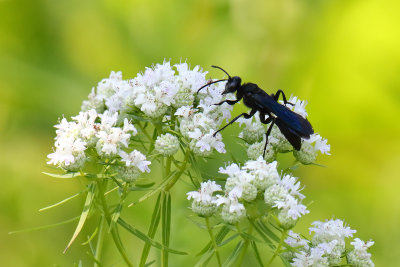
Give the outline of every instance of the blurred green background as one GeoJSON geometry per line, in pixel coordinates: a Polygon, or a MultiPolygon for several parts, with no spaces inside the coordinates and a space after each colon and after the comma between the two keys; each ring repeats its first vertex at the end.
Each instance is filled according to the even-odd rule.
{"type": "MultiPolygon", "coordinates": [[[[61,254],[74,230],[75,223],[40,231],[8,235],[9,231],[59,222],[79,214],[83,200],[75,200],[57,209],[39,213],[38,209],[58,201],[80,190],[83,185],[73,181],[62,181],[40,174],[50,169],[46,165],[46,155],[50,153],[55,133],[53,126],[62,115],[68,118],[78,113],[80,106],[92,87],[112,70],[122,70],[125,79],[133,77],[147,66],[170,58],[174,64],[186,59],[192,66],[201,65],[215,77],[222,77],[221,73],[210,69],[211,64],[222,66],[232,75],[240,75],[243,80],[257,83],[269,93],[283,88],[288,96],[293,94],[309,101],[307,108],[314,129],[329,140],[332,156],[320,156],[317,161],[328,168],[302,167],[296,173],[306,187],[304,193],[313,204],[309,207],[311,212],[294,229],[306,233],[311,221],[333,218],[342,218],[357,232],[356,236],[365,239],[371,238],[376,242],[371,252],[377,266],[399,266],[400,236],[400,137],[400,74],[400,1],[361,0],[279,1],[212,0],[138,1],[118,0],[84,1],[28,0],[24,1],[0,0],[0,170],[1,182],[0,205],[0,256],[3,266],[70,266],[81,258],[85,264],[90,262],[80,244],[85,241],[85,232],[66,254],[61,254]]],[[[185,218],[190,212],[184,193],[190,188],[181,185],[175,188],[173,229],[178,233],[172,239],[172,248],[198,250],[206,243],[205,232],[185,218]]],[[[138,209],[125,210],[123,215],[145,232],[151,210],[150,200],[138,209]]],[[[113,247],[106,247],[107,266],[123,266],[113,247]]],[[[128,235],[126,241],[130,245],[133,257],[137,259],[143,243],[128,235]]],[[[189,266],[194,260],[171,255],[171,266],[189,266]]],[[[226,132],[227,149],[238,140],[226,132]]],[[[245,108],[237,106],[234,111],[238,113],[245,108]]],[[[153,259],[159,252],[153,252],[153,259]]]]}

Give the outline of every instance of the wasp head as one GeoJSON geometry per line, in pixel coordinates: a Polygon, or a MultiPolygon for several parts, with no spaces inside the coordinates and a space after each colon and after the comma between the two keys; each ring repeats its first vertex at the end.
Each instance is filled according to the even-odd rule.
{"type": "Polygon", "coordinates": [[[225,86],[225,89],[222,94],[233,93],[237,91],[241,85],[241,78],[237,76],[235,76],[229,79],[228,80],[225,86]]]}

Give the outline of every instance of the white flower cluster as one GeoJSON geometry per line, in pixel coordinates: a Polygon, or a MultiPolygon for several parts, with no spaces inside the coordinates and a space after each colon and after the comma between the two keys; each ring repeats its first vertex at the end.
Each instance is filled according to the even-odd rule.
{"type": "MultiPolygon", "coordinates": [[[[275,160],[277,153],[282,153],[292,151],[296,159],[303,164],[310,164],[316,161],[318,150],[322,154],[330,155],[330,146],[327,142],[327,140],[322,138],[319,134],[312,134],[309,139],[302,139],[302,145],[299,151],[294,150],[291,145],[280,131],[278,127],[274,125],[268,140],[269,144],[266,151],[265,158],[269,163],[275,160]]],[[[249,158],[254,159],[263,154],[265,143],[265,134],[269,125],[262,124],[259,118],[258,111],[252,118],[248,119],[241,118],[237,120],[240,124],[244,123],[245,125],[244,129],[239,135],[248,145],[247,153],[249,158]]],[[[308,102],[299,100],[296,96],[291,96],[288,101],[294,105],[286,104],[287,107],[305,118],[308,116],[305,107],[308,102]]]]}
{"type": "MultiPolygon", "coordinates": [[[[138,151],[126,151],[130,144],[131,137],[136,135],[137,131],[131,121],[139,117],[149,118],[158,122],[162,122],[173,127],[172,131],[179,131],[186,139],[186,143],[193,152],[198,155],[209,155],[215,150],[221,153],[225,153],[225,147],[220,134],[213,138],[213,133],[219,129],[220,125],[224,119],[229,119],[232,107],[225,103],[219,106],[213,105],[227,98],[221,94],[225,88],[223,83],[210,85],[197,94],[197,90],[207,82],[205,78],[207,72],[203,72],[198,65],[191,71],[187,63],[178,64],[171,66],[170,61],[162,64],[157,64],[130,80],[122,80],[122,72],[111,72],[110,77],[104,79],[94,88],[82,105],[82,111],[69,122],[64,117],[57,126],[57,135],[55,145],[55,152],[49,155],[49,163],[70,171],[80,170],[88,160],[88,149],[93,148],[100,157],[111,159],[116,158],[127,164],[119,169],[123,177],[137,177],[140,172],[148,171],[146,157],[138,151]],[[173,121],[169,125],[166,121],[173,121]]],[[[179,141],[177,136],[159,133],[155,146],[155,151],[162,155],[167,156],[175,154],[179,148],[179,141]]]]}
{"type": "Polygon", "coordinates": [[[122,80],[122,72],[112,72],[109,78],[103,79],[91,93],[88,100],[83,103],[82,110],[93,108],[100,112],[107,110],[113,112],[117,111],[122,115],[139,110],[147,117],[159,120],[166,116],[176,115],[179,119],[179,125],[178,129],[184,137],[188,139],[189,146],[195,154],[204,156],[212,153],[214,149],[221,153],[225,152],[224,144],[221,135],[212,136],[218,129],[224,119],[229,119],[232,107],[225,103],[219,106],[213,105],[227,98],[222,95],[225,83],[213,84],[203,89],[197,96],[196,91],[208,81],[204,78],[208,72],[203,72],[198,65],[191,71],[187,63],[178,64],[171,66],[169,61],[162,64],[157,64],[151,68],[146,68],[145,72],[130,80],[122,80]]]}
{"type": "Polygon", "coordinates": [[[128,148],[130,138],[137,134],[137,130],[126,117],[122,124],[118,125],[118,113],[106,110],[103,114],[98,114],[94,108],[88,111],[80,112],[78,116],[72,117],[72,121],[67,121],[64,117],[59,124],[55,125],[57,135],[55,139],[55,152],[48,155],[49,163],[70,171],[76,171],[82,169],[84,165],[89,159],[88,149],[92,148],[96,149],[98,155],[103,158],[120,158],[131,169],[143,171],[150,171],[147,166],[151,163],[145,160],[147,158],[138,151],[134,149],[129,155],[123,150],[128,148]]]}
{"type": "Polygon", "coordinates": [[[192,211],[201,216],[207,217],[212,216],[215,212],[217,208],[216,201],[216,197],[212,195],[214,192],[222,190],[220,185],[219,185],[214,181],[201,182],[201,188],[197,191],[187,192],[188,200],[193,199],[192,206],[192,211]]]}
{"type": "Polygon", "coordinates": [[[283,228],[292,228],[300,217],[308,212],[305,206],[301,204],[301,200],[305,197],[299,192],[301,188],[295,177],[287,175],[281,178],[277,170],[277,162],[268,163],[260,157],[256,160],[247,161],[241,169],[237,164],[228,165],[224,168],[220,168],[219,172],[228,175],[225,186],[224,195],[217,195],[214,203],[218,206],[222,206],[221,212],[221,216],[224,221],[233,225],[246,215],[246,211],[245,204],[252,202],[258,199],[263,200],[270,209],[276,211],[283,228]]]}
{"type": "Polygon", "coordinates": [[[232,107],[226,103],[219,105],[213,105],[227,99],[222,95],[225,83],[221,83],[211,85],[199,93],[200,100],[196,109],[192,106],[182,106],[174,113],[178,116],[180,125],[179,130],[182,135],[189,140],[189,145],[191,149],[196,155],[207,156],[211,154],[214,149],[220,153],[225,153],[225,146],[222,141],[222,137],[219,133],[214,136],[213,135],[219,128],[222,122],[229,119],[231,115],[232,107]]]}
{"type": "Polygon", "coordinates": [[[158,136],[155,142],[155,151],[165,156],[170,156],[175,154],[179,149],[179,141],[177,137],[171,134],[168,133],[163,135],[158,136]]]}
{"type": "MultiPolygon", "coordinates": [[[[289,246],[297,250],[297,252],[288,251],[284,254],[291,262],[291,266],[302,267],[312,266],[314,267],[340,265],[346,252],[345,238],[352,237],[356,231],[344,225],[342,220],[336,219],[338,220],[328,220],[324,222],[316,221],[311,225],[315,226],[310,228],[310,233],[314,231],[314,235],[310,241],[291,231],[289,232],[289,236],[285,241],[289,246]]],[[[355,249],[347,253],[348,262],[354,266],[372,267],[374,265],[370,258],[372,256],[367,251],[368,248],[374,244],[371,241],[366,243],[357,238],[351,243],[355,249]]]]}

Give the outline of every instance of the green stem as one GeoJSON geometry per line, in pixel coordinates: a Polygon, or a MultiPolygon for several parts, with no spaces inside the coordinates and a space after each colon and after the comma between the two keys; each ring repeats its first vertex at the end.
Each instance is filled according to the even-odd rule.
{"type": "Polygon", "coordinates": [[[139,121],[137,124],[134,125],[137,125],[139,127],[149,141],[152,141],[152,138],[144,128],[139,121]]]}
{"type": "Polygon", "coordinates": [[[279,243],[275,251],[274,252],[274,253],[267,265],[267,267],[271,265],[273,261],[279,253],[285,239],[287,235],[287,230],[284,230],[282,233],[282,235],[279,243]]]}
{"type": "Polygon", "coordinates": [[[95,260],[94,267],[99,267],[100,265],[96,262],[101,262],[101,255],[104,241],[105,233],[104,228],[105,223],[105,219],[104,216],[101,216],[100,225],[97,242],[96,246],[95,255],[94,254],[95,260]]]}
{"type": "Polygon", "coordinates": [[[218,264],[218,266],[222,266],[220,256],[219,254],[217,245],[213,234],[212,229],[209,222],[209,217],[207,217],[205,218],[208,231],[213,244],[215,253],[217,258],[218,264]]]}
{"type": "MultiPolygon", "coordinates": [[[[104,194],[104,188],[106,187],[107,181],[102,181],[98,180],[97,183],[98,183],[100,202],[101,200],[102,207],[104,214],[104,216],[109,226],[110,226],[111,222],[111,217],[108,208],[106,200],[104,194]]],[[[121,255],[127,266],[132,267],[133,267],[133,265],[130,261],[122,245],[122,243],[120,243],[120,239],[115,227],[113,227],[111,231],[112,237],[117,249],[121,255]]]]}
{"type": "MultiPolygon", "coordinates": [[[[246,238],[245,241],[243,249],[240,256],[238,260],[238,262],[237,266],[241,266],[243,262],[245,256],[250,242],[248,238],[246,238]]],[[[247,233],[249,235],[251,235],[253,230],[253,226],[254,225],[250,224],[247,233]]],[[[240,229],[238,225],[237,224],[237,228],[240,234],[240,229]]]]}
{"type": "Polygon", "coordinates": [[[182,165],[179,169],[179,171],[171,181],[165,186],[164,191],[168,192],[174,185],[178,180],[185,170],[188,162],[189,152],[190,151],[187,151],[185,157],[184,161],[182,165]]]}

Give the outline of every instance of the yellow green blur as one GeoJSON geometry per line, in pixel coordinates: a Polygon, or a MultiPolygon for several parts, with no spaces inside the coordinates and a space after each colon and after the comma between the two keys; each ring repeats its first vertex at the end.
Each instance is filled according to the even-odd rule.
{"type": "MultiPolygon", "coordinates": [[[[295,173],[306,187],[304,193],[311,212],[294,229],[306,233],[311,221],[335,218],[344,219],[362,240],[372,238],[376,242],[371,251],[376,266],[398,266],[400,246],[400,137],[400,2],[395,0],[298,0],[274,1],[224,0],[126,1],[105,0],[101,1],[0,0],[0,258],[3,266],[71,266],[81,259],[85,267],[91,260],[85,253],[89,248],[81,245],[92,232],[83,232],[66,254],[61,254],[74,231],[75,223],[40,231],[7,235],[10,231],[59,222],[79,215],[84,199],[78,198],[55,209],[39,212],[41,208],[74,194],[83,188],[79,181],[59,180],[45,176],[40,172],[52,170],[46,164],[46,155],[50,153],[55,133],[53,126],[62,115],[68,118],[78,113],[81,103],[96,84],[112,70],[121,70],[125,78],[133,77],[147,66],[168,59],[175,63],[186,60],[192,65],[202,65],[215,79],[223,76],[221,72],[210,68],[212,64],[222,66],[232,75],[240,75],[244,81],[254,82],[270,93],[282,88],[289,95],[293,94],[308,101],[309,119],[317,132],[330,141],[332,156],[319,156],[318,162],[328,167],[302,167],[295,173]]],[[[185,217],[191,214],[185,196],[188,186],[179,184],[173,191],[173,218],[171,247],[196,254],[208,241],[206,232],[197,227],[185,217]]],[[[147,232],[152,199],[139,207],[124,210],[122,215],[140,229],[147,232]]],[[[143,242],[121,231],[132,258],[137,264],[143,242]]],[[[124,266],[112,244],[104,248],[105,266],[124,266]]],[[[224,133],[228,151],[243,152],[231,130],[224,133]]],[[[170,255],[171,266],[192,266],[195,256],[186,257],[170,255]]],[[[149,259],[158,259],[160,252],[152,249],[149,259]]],[[[245,261],[255,264],[253,254],[249,253],[245,261]]],[[[234,111],[238,113],[247,109],[239,104],[234,111]]],[[[155,177],[160,171],[152,169],[155,177]]]]}

